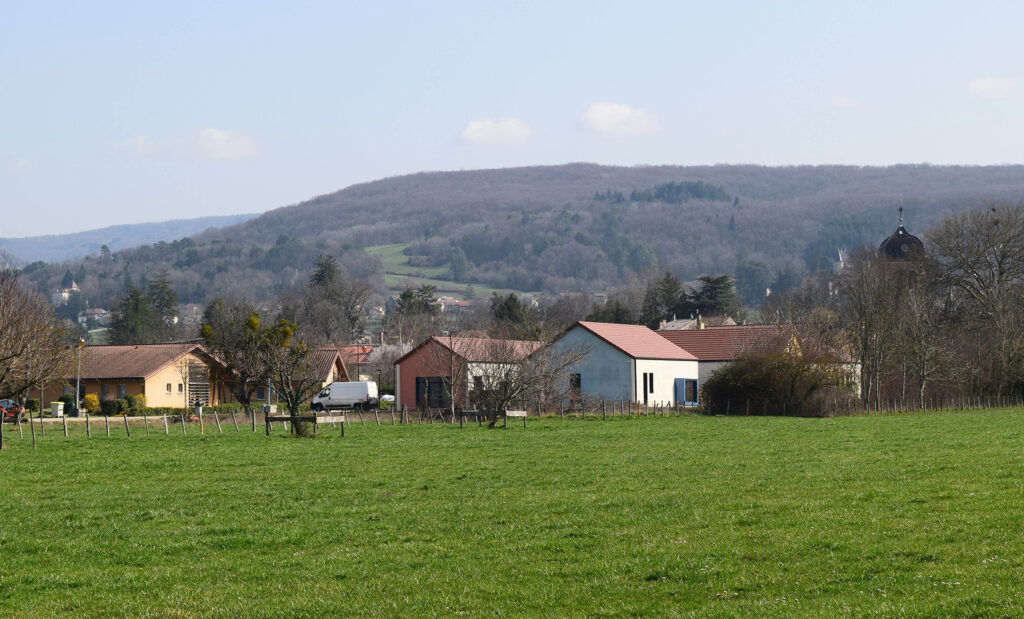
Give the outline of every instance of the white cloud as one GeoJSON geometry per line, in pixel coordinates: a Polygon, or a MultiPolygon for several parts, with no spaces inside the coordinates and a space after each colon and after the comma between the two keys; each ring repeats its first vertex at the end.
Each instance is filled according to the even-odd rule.
{"type": "Polygon", "coordinates": [[[125,146],[130,153],[141,156],[155,156],[164,155],[208,159],[243,159],[259,154],[259,149],[255,142],[246,136],[215,128],[206,128],[188,137],[162,140],[154,140],[143,134],[133,135],[125,146]]]}
{"type": "Polygon", "coordinates": [[[988,98],[1001,98],[1007,95],[1014,85],[1014,81],[1008,78],[992,77],[982,77],[971,80],[969,84],[970,90],[981,97],[988,98]]]}
{"type": "Polygon", "coordinates": [[[861,104],[860,100],[847,96],[838,96],[830,98],[829,102],[832,106],[840,108],[852,108],[859,107],[861,104]]]}
{"type": "Polygon", "coordinates": [[[196,145],[200,154],[206,158],[221,159],[239,159],[251,157],[258,153],[258,148],[252,140],[245,136],[214,128],[208,128],[201,131],[195,139],[196,145]]]}
{"type": "Polygon", "coordinates": [[[31,171],[37,167],[38,161],[36,158],[26,156],[13,159],[5,166],[6,170],[13,173],[23,173],[31,171]]]}
{"type": "Polygon", "coordinates": [[[647,109],[621,104],[605,102],[598,102],[590,106],[584,113],[582,117],[583,123],[592,129],[601,133],[619,136],[634,136],[652,132],[657,128],[658,122],[656,116],[647,109]]]}
{"type": "Polygon", "coordinates": [[[470,121],[462,131],[461,137],[470,142],[478,144],[516,144],[525,142],[532,133],[532,129],[523,121],[516,118],[507,117],[496,120],[489,118],[481,118],[470,121]]]}

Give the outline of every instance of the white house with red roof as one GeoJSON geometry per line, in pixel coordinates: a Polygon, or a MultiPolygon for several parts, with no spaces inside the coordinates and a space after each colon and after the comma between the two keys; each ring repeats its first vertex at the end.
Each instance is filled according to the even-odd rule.
{"type": "Polygon", "coordinates": [[[584,359],[570,369],[568,378],[570,390],[579,394],[614,401],[622,401],[673,406],[677,403],[683,405],[695,405],[697,401],[698,362],[696,357],[645,326],[580,321],[564,332],[552,345],[557,349],[579,348],[587,351],[584,359]]]}

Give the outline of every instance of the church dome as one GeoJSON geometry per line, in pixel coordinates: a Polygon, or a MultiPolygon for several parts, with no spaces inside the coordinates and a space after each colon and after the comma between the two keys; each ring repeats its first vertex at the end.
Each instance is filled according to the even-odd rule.
{"type": "Polygon", "coordinates": [[[897,260],[911,260],[919,258],[924,255],[924,246],[921,240],[907,231],[903,224],[902,206],[900,212],[899,226],[894,234],[885,239],[879,246],[879,250],[882,255],[890,259],[897,260]]]}

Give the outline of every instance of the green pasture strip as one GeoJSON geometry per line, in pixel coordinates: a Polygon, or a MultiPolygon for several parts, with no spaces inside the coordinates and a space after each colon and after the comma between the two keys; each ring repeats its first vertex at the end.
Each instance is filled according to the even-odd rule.
{"type": "Polygon", "coordinates": [[[0,615],[362,616],[459,615],[828,616],[1021,616],[1024,612],[1024,410],[811,419],[695,416],[599,419],[529,419],[527,429],[512,423],[507,430],[451,425],[351,425],[344,438],[326,426],[315,439],[294,439],[277,427],[272,436],[207,423],[203,437],[194,423],[165,437],[161,420],[148,437],[133,425],[131,439],[112,418],[110,438],[93,422],[91,440],[77,424],[68,439],[53,425],[33,450],[27,425],[22,438],[6,424],[0,471],[0,615]]]}

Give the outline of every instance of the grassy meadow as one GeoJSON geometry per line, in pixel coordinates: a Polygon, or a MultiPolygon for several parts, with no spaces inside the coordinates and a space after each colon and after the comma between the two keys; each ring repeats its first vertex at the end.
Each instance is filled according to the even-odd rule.
{"type": "Polygon", "coordinates": [[[499,429],[434,425],[353,425],[344,438],[329,430],[312,439],[272,436],[207,425],[206,435],[134,431],[130,440],[116,423],[110,438],[75,427],[69,439],[51,428],[37,449],[7,428],[0,465],[0,615],[277,615],[568,615],[729,616],[739,615],[896,616],[1024,616],[1024,410],[814,419],[694,416],[573,420],[545,419],[499,429]]]}
{"type": "MultiPolygon", "coordinates": [[[[408,264],[408,256],[403,252],[409,243],[400,243],[367,247],[366,252],[381,259],[385,284],[392,292],[399,293],[407,286],[433,285],[438,293],[452,295],[463,299],[470,284],[456,282],[449,280],[449,266],[423,267],[408,264]]],[[[511,292],[532,294],[536,292],[505,289],[499,289],[476,283],[471,285],[477,297],[490,297],[494,292],[505,296],[511,292]]]]}

